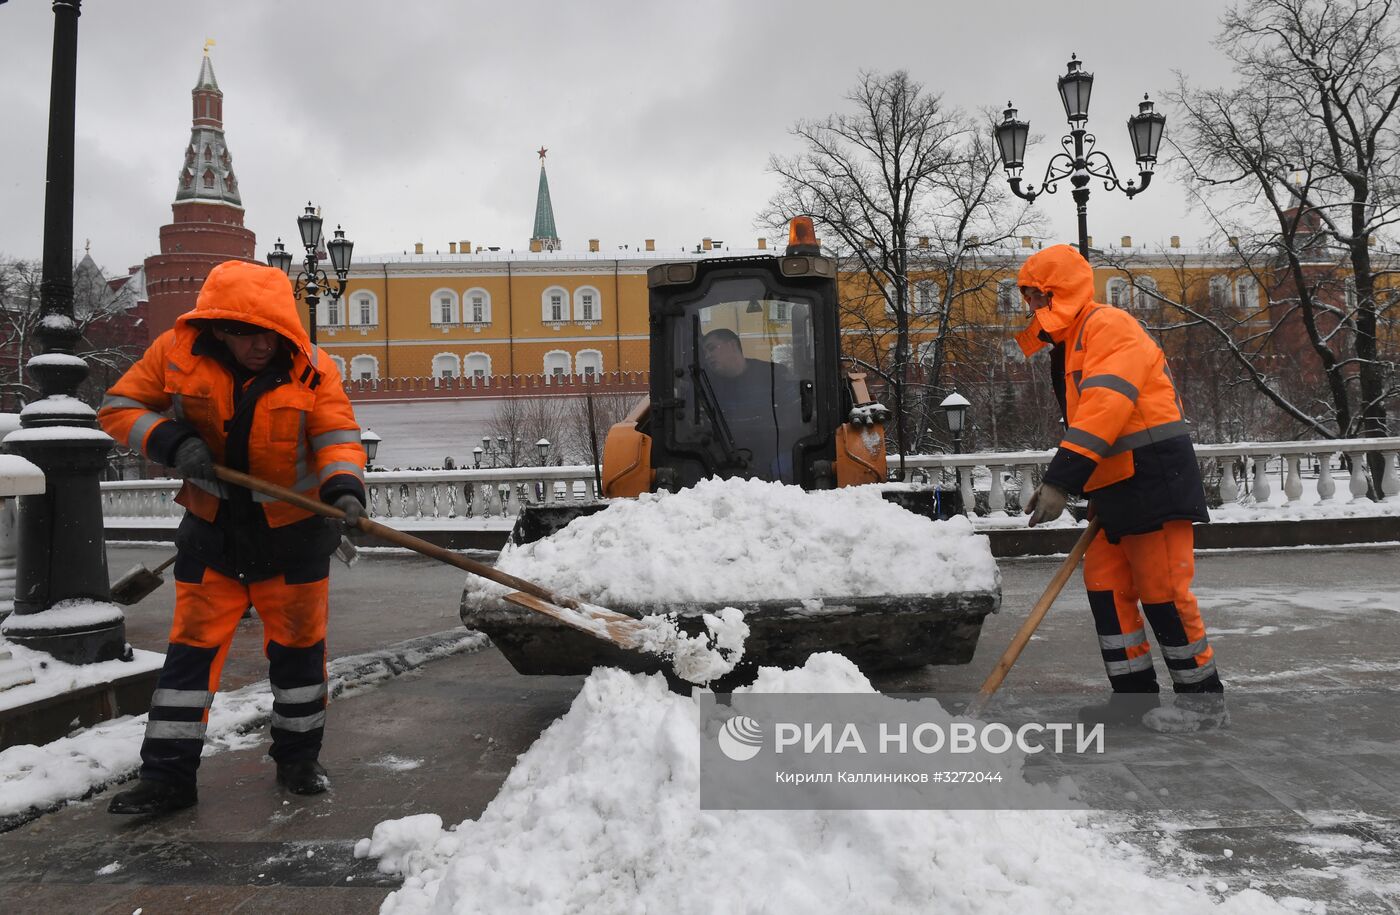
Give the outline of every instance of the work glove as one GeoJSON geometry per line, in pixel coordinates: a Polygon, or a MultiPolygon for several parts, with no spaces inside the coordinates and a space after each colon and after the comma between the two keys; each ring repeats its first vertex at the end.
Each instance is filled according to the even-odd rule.
{"type": "Polygon", "coordinates": [[[355,495],[347,493],[338,497],[332,504],[346,515],[344,519],[331,519],[331,523],[342,537],[351,529],[357,529],[357,522],[367,517],[364,505],[355,495]]]}
{"type": "Polygon", "coordinates": [[[208,447],[201,439],[193,437],[185,440],[177,447],[174,457],[176,470],[182,478],[210,481],[217,479],[214,469],[213,457],[208,447]]]}
{"type": "Polygon", "coordinates": [[[1031,515],[1028,526],[1033,527],[1059,518],[1067,506],[1068,494],[1057,486],[1043,482],[1033,493],[1024,509],[1026,513],[1031,515]]]}

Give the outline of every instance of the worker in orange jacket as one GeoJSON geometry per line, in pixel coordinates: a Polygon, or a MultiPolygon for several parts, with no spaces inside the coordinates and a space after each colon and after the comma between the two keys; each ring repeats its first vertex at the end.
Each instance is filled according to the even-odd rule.
{"type": "Polygon", "coordinates": [[[1016,339],[1028,357],[1048,345],[1063,349],[1065,435],[1026,508],[1032,526],[1059,517],[1071,495],[1085,495],[1103,527],[1084,555],[1084,579],[1113,696],[1106,705],[1085,709],[1086,719],[1113,721],[1136,719],[1159,730],[1188,730],[1224,724],[1223,687],[1191,585],[1194,568],[1193,523],[1209,521],[1202,483],[1187,425],[1163,353],[1135,318],[1123,310],[1093,301],[1093,269],[1075,248],[1059,244],[1029,256],[1019,271],[1018,283],[1034,317],[1016,339]],[[1178,698],[1173,709],[1158,708],[1158,684],[1142,615],[1151,625],[1178,698]]]}
{"type": "Polygon", "coordinates": [[[332,360],[311,343],[300,322],[289,279],[276,268],[230,260],[211,270],[191,311],[179,317],[107,393],[98,414],[102,427],[117,440],[185,478],[176,501],[187,509],[176,534],[176,606],[166,659],[151,702],[137,786],[114,796],[109,808],[113,813],[168,813],[197,803],[196,774],[211,704],[235,629],[249,605],[261,616],[273,698],[271,736],[278,781],[295,794],[318,794],[330,785],[319,759],[327,704],[326,636],[329,560],[346,526],[221,481],[213,473],[216,462],[336,505],[353,521],[363,516],[365,455],[354,414],[332,360]]]}

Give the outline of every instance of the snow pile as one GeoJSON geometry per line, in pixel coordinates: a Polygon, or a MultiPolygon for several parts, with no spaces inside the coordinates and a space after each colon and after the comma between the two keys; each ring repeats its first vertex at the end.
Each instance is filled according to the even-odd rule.
{"type": "MultiPolygon", "coordinates": [[[[382,913],[641,912],[1007,912],[1121,913],[1124,899],[1150,900],[1151,909],[1165,911],[1283,912],[1282,908],[1257,891],[1246,890],[1222,902],[1176,878],[1147,876],[1153,865],[1122,842],[1085,827],[1085,814],[1060,811],[704,811],[699,808],[699,724],[696,704],[669,691],[661,678],[600,669],[591,675],[571,709],[524,754],[483,816],[444,831],[436,814],[383,822],[355,847],[357,857],[377,856],[381,871],[403,874],[405,884],[384,902],[382,913]]],[[[857,668],[840,656],[824,654],[793,671],[763,670],[752,689],[770,692],[874,692],[857,668]]],[[[1017,796],[1038,791],[1012,775],[1017,796]]]]}
{"type": "MultiPolygon", "coordinates": [[[[120,679],[160,669],[164,660],[164,654],[143,650],[133,650],[133,657],[131,661],[112,660],[91,664],[71,664],[56,659],[48,653],[5,641],[0,639],[0,649],[10,653],[14,662],[27,668],[34,681],[0,691],[0,710],[17,708],[89,687],[111,683],[120,679]]],[[[12,615],[7,621],[18,619],[12,615]]]]}
{"type": "Polygon", "coordinates": [[[111,602],[78,598],[59,601],[46,609],[32,614],[12,614],[0,624],[0,630],[6,633],[31,632],[55,629],[80,629],[104,626],[123,621],[125,617],[121,607],[111,602]]]}
{"type": "Polygon", "coordinates": [[[642,650],[671,657],[672,668],[679,677],[689,682],[703,685],[730,672],[741,659],[744,652],[744,643],[750,631],[740,610],[726,606],[716,614],[704,613],[703,618],[707,634],[690,636],[679,630],[675,615],[655,615],[642,618],[639,631],[642,637],[638,645],[642,650]]]}
{"type": "MultiPolygon", "coordinates": [[[[977,535],[964,517],[937,523],[882,500],[877,487],[855,487],[807,493],[798,487],[755,480],[715,480],[674,493],[644,494],[635,499],[619,500],[600,513],[578,519],[551,537],[523,546],[507,545],[495,565],[499,570],[605,606],[812,599],[909,594],[929,595],[997,589],[998,573],[986,539],[977,535]]],[[[465,600],[482,601],[500,593],[499,587],[474,577],[468,579],[465,600]]]]}

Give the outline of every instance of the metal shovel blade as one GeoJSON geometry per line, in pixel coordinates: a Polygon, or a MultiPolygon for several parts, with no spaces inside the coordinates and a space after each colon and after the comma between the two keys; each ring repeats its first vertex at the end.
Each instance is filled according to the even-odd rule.
{"type": "Polygon", "coordinates": [[[137,603],[159,588],[165,582],[161,572],[175,561],[173,555],[152,570],[139,563],[123,575],[111,585],[111,599],[118,604],[129,606],[137,603]]]}

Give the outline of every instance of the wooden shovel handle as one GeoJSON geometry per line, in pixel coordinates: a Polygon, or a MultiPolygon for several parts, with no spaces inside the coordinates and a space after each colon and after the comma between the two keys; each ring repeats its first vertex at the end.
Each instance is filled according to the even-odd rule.
{"type": "MultiPolygon", "coordinates": [[[[378,523],[366,517],[359,519],[354,526],[361,531],[518,591],[572,609],[579,609],[579,603],[572,598],[557,594],[543,587],[398,530],[378,523]]],[[[338,520],[345,520],[345,513],[335,507],[265,480],[219,465],[215,465],[216,475],[222,480],[263,494],[319,515],[338,520]]]]}
{"type": "Polygon", "coordinates": [[[987,678],[969,707],[968,714],[978,714],[999,687],[1077,566],[1100,529],[1100,521],[1095,518],[1090,521],[1053,577],[1008,647],[987,678]]]}

